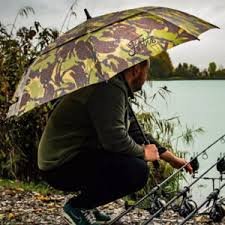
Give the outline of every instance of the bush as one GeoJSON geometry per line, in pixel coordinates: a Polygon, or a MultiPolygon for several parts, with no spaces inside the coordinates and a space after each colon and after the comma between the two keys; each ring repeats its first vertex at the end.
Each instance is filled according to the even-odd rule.
{"type": "Polygon", "coordinates": [[[34,110],[30,113],[28,113],[20,118],[14,118],[6,120],[6,115],[9,107],[12,103],[12,98],[18,83],[23,74],[28,67],[46,46],[57,38],[58,32],[51,29],[42,27],[39,22],[34,22],[33,26],[29,28],[23,27],[14,33],[10,32],[0,23],[0,103],[1,104],[0,111],[0,177],[26,180],[26,181],[38,179],[36,158],[37,152],[37,146],[48,116],[49,104],[39,109],[34,110]]]}

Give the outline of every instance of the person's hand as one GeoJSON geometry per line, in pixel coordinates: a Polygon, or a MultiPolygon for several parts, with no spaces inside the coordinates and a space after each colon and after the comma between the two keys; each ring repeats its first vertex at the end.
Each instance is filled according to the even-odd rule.
{"type": "MultiPolygon", "coordinates": [[[[177,157],[175,157],[174,160],[172,160],[169,162],[171,166],[177,169],[178,169],[185,165],[187,162],[185,159],[177,157]]],[[[191,174],[193,173],[193,170],[191,165],[189,164],[187,164],[184,168],[186,171],[187,172],[191,174]]]]}
{"type": "Polygon", "coordinates": [[[158,150],[155,144],[147,144],[149,145],[145,145],[144,148],[144,159],[145,161],[149,161],[153,162],[154,161],[159,160],[159,155],[158,150]]]}

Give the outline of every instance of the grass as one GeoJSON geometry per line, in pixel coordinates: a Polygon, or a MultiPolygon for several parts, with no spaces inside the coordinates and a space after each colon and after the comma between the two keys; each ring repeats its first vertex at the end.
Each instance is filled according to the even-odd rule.
{"type": "Polygon", "coordinates": [[[56,194],[63,194],[63,192],[57,190],[51,187],[45,183],[43,182],[37,182],[39,183],[33,182],[24,182],[16,180],[0,179],[0,189],[2,188],[15,189],[27,191],[33,192],[37,192],[43,195],[56,194]]]}

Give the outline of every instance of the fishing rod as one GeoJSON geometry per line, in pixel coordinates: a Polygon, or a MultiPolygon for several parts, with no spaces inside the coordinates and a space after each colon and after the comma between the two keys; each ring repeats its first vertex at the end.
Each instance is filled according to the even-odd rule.
{"type": "Polygon", "coordinates": [[[188,186],[185,186],[182,191],[181,191],[176,195],[178,196],[175,196],[170,200],[161,208],[155,213],[147,220],[143,223],[140,225],[146,225],[150,222],[156,217],[170,205],[176,200],[180,198],[182,196],[186,196],[186,195],[190,190],[191,187],[196,183],[206,174],[213,168],[221,161],[225,158],[225,156],[219,161],[218,161],[215,163],[210,167],[202,174],[188,186]]]}
{"type": "MultiPolygon", "coordinates": [[[[190,200],[190,196],[183,196],[183,200],[182,200],[181,204],[173,206],[172,207],[173,210],[179,213],[180,216],[186,218],[193,210],[197,208],[197,206],[196,202],[191,199],[190,200]]],[[[217,159],[218,162],[216,166],[216,169],[220,172],[221,176],[225,173],[225,161],[223,157],[221,160],[221,157],[217,159]]],[[[220,179],[222,178],[213,178],[205,177],[205,176],[199,179],[213,179],[213,192],[215,189],[215,179],[223,181],[220,179]]],[[[218,201],[217,205],[216,209],[222,208],[221,207],[221,203],[220,205],[218,201]]],[[[216,213],[220,215],[221,215],[221,213],[216,213]]],[[[216,210],[216,212],[220,211],[218,210],[216,210]]],[[[195,177],[196,179],[198,178],[196,177],[195,177]]]]}
{"type": "Polygon", "coordinates": [[[217,202],[220,191],[225,187],[225,183],[219,188],[214,190],[214,191],[209,194],[205,201],[188,215],[179,225],[183,225],[196,214],[199,210],[200,209],[201,209],[206,203],[208,207],[212,200],[213,202],[213,206],[209,214],[211,219],[215,222],[221,222],[225,214],[223,207],[217,202]]]}
{"type": "MultiPolygon", "coordinates": [[[[147,138],[143,130],[140,125],[134,112],[129,101],[128,100],[129,113],[130,111],[131,115],[135,121],[136,124],[138,129],[140,132],[144,140],[144,144],[146,145],[151,143],[150,142],[147,138]]],[[[158,170],[160,166],[158,161],[156,160],[157,161],[153,161],[154,168],[157,170],[158,170]]]]}
{"type": "Polygon", "coordinates": [[[201,155],[203,154],[214,145],[221,140],[224,140],[225,134],[216,140],[202,151],[199,153],[193,158],[188,162],[181,167],[181,168],[176,171],[171,175],[159,184],[158,184],[154,187],[153,187],[151,191],[144,196],[133,205],[131,206],[126,210],[120,214],[108,223],[108,225],[111,225],[118,221],[118,220],[131,211],[147,198],[154,194],[156,192],[165,184],[172,178],[185,168],[185,167],[201,155]]]}

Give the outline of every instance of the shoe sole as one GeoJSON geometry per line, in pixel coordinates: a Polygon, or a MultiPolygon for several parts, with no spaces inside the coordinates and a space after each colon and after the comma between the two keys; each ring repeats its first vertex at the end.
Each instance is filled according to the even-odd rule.
{"type": "MultiPolygon", "coordinates": [[[[70,225],[78,225],[67,215],[69,214],[67,214],[63,211],[62,210],[61,214],[65,222],[66,222],[70,225]]],[[[107,223],[111,222],[109,221],[111,220],[107,221],[96,221],[97,224],[103,225],[107,225],[107,223]]]]}
{"type": "Polygon", "coordinates": [[[63,219],[66,221],[64,222],[66,222],[70,225],[77,225],[66,213],[62,212],[63,219]]]}
{"type": "Polygon", "coordinates": [[[105,225],[108,224],[106,223],[110,221],[99,221],[97,219],[96,223],[101,225],[105,225]]]}

